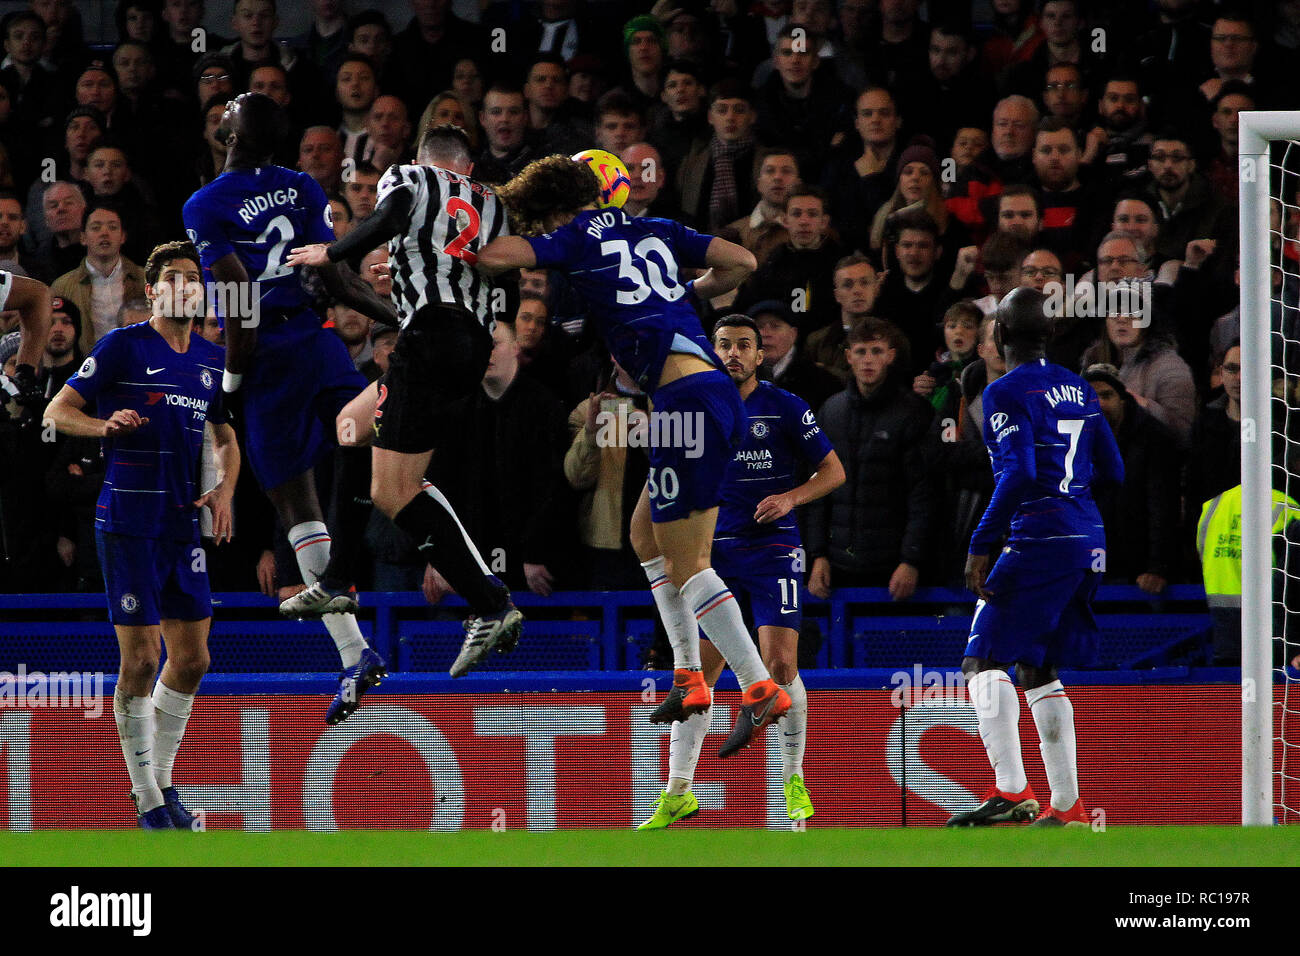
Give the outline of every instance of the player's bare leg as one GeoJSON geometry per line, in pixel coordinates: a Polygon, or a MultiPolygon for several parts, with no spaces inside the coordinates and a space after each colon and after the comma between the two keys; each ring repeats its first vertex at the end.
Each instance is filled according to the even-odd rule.
{"type": "MultiPolygon", "coordinates": [[[[331,537],[324,522],[312,471],[307,471],[267,491],[285,527],[301,573],[308,588],[316,584],[329,562],[331,537]]],[[[332,726],[348,718],[356,709],[363,695],[387,676],[386,663],[369,645],[362,634],[353,613],[325,613],[321,618],[339,653],[342,665],[339,681],[339,690],[327,710],[325,721],[332,726]]]]}
{"type": "Polygon", "coordinates": [[[115,625],[120,654],[120,666],[113,704],[114,717],[141,827],[147,829],[174,829],[165,801],[154,774],[155,714],[151,688],[160,658],[161,640],[158,625],[131,626],[115,625]]]}
{"type": "Polygon", "coordinates": [[[1049,806],[1033,825],[1048,827],[1081,827],[1090,825],[1089,816],[1080,798],[1077,771],[1076,742],[1072,706],[1054,667],[1041,668],[1018,663],[1017,677],[1022,687],[1040,739],[1040,748],[1051,792],[1049,806]]]}
{"type": "Polygon", "coordinates": [[[1024,822],[1032,819],[1040,807],[1025,774],[1019,736],[1019,698],[1005,666],[980,658],[967,656],[963,661],[962,668],[971,702],[976,712],[981,736],[995,776],[995,784],[976,809],[953,815],[947,826],[981,826],[1004,822],[1024,822]]]}
{"type": "Polygon", "coordinates": [[[409,454],[375,446],[373,450],[373,472],[371,495],[375,505],[413,539],[425,560],[438,571],[471,608],[472,614],[465,622],[466,637],[460,654],[450,670],[452,677],[462,676],[489,651],[509,652],[518,643],[524,617],[511,602],[509,591],[487,566],[447,500],[436,487],[423,480],[432,452],[409,454]]]}
{"type": "Polygon", "coordinates": [[[211,617],[195,621],[163,619],[161,623],[162,637],[167,650],[167,659],[158,681],[154,684],[152,697],[154,708],[153,768],[154,776],[173,824],[178,829],[196,829],[197,820],[185,807],[172,781],[172,770],[201,681],[209,666],[208,638],[211,624],[211,617]]]}

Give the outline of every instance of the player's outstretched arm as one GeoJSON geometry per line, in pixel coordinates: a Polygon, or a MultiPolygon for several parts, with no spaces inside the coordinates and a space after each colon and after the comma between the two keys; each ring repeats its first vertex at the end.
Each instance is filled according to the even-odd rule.
{"type": "Polygon", "coordinates": [[[397,327],[400,321],[392,301],[381,298],[372,287],[343,262],[328,262],[318,268],[317,272],[330,295],[354,310],[381,324],[397,327]]]}
{"type": "Polygon", "coordinates": [[[65,385],[45,409],[44,420],[53,424],[58,432],[67,435],[85,437],[112,438],[130,434],[150,421],[147,417],[142,417],[133,409],[122,409],[117,411],[107,420],[95,418],[83,412],[87,400],[69,385],[65,385]]]}
{"type": "Polygon", "coordinates": [[[847,475],[836,452],[832,451],[818,465],[816,471],[806,482],[783,494],[770,496],[759,502],[754,516],[757,523],[768,523],[778,520],[797,507],[822,498],[844,484],[847,475]]]}
{"type": "Polygon", "coordinates": [[[517,268],[534,268],[537,263],[536,255],[530,242],[523,236],[498,236],[479,251],[476,266],[478,270],[488,275],[495,275],[517,268]]]}
{"type": "Polygon", "coordinates": [[[33,370],[40,364],[51,320],[51,299],[49,287],[37,280],[22,276],[13,275],[11,279],[12,285],[5,305],[7,309],[19,311],[21,336],[17,359],[17,366],[27,366],[33,370]]]}
{"type": "Polygon", "coordinates": [[[233,525],[232,518],[232,502],[240,466],[240,454],[234,429],[228,423],[212,424],[214,455],[219,477],[217,483],[193,503],[196,508],[207,506],[212,512],[214,544],[232,540],[233,525]]]}
{"type": "Polygon", "coordinates": [[[695,294],[703,301],[711,300],[735,289],[757,268],[756,258],[744,247],[715,236],[709,243],[706,255],[706,263],[710,268],[704,275],[694,281],[695,294]]]}

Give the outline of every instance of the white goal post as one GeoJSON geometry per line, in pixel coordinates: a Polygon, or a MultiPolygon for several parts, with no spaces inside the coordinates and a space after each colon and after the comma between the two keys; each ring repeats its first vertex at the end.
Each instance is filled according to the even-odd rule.
{"type": "Polygon", "coordinates": [[[1272,367],[1271,184],[1270,145],[1277,140],[1300,140],[1300,111],[1244,111],[1239,114],[1239,209],[1242,385],[1242,513],[1241,536],[1242,584],[1242,825],[1271,825],[1274,820],[1274,701],[1272,663],[1273,646],[1272,449],[1271,376],[1263,371],[1272,367]]]}

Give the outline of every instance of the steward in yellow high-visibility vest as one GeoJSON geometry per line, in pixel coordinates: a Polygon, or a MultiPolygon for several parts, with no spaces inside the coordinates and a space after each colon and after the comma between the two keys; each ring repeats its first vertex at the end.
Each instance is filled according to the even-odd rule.
{"type": "MultiPolygon", "coordinates": [[[[1216,663],[1240,663],[1240,612],[1242,585],[1241,528],[1242,486],[1238,485],[1203,503],[1197,529],[1197,549],[1200,556],[1207,601],[1215,621],[1214,649],[1216,663]]],[[[1300,518],[1300,505],[1282,491],[1273,489],[1272,532],[1281,535],[1289,523],[1300,518]]]]}

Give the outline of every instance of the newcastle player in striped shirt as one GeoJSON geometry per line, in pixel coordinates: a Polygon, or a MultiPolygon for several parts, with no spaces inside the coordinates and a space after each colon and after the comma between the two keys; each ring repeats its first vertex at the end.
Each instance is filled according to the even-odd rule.
{"type": "MultiPolygon", "coordinates": [[[[461,677],[491,649],[511,650],[518,639],[523,619],[504,584],[489,570],[444,495],[423,479],[436,441],[437,415],[449,404],[479,388],[494,345],[489,329],[493,283],[474,268],[480,246],[509,232],[504,208],[492,189],[473,180],[468,137],[459,128],[443,124],[424,131],[417,150],[418,165],[392,166],[381,179],[375,212],[340,241],[292,249],[289,264],[315,266],[357,258],[386,242],[401,331],[386,374],[339,414],[340,442],[366,440],[366,428],[358,435],[354,423],[373,415],[373,448],[369,489],[375,505],[416,542],[419,550],[471,608],[464,644],[450,674],[461,677]]],[[[354,507],[367,490],[364,449],[354,448],[342,456],[340,504],[349,503],[337,523],[335,557],[319,582],[280,606],[286,616],[310,616],[348,606],[354,573],[349,564],[364,536],[364,511],[354,507]]]]}

